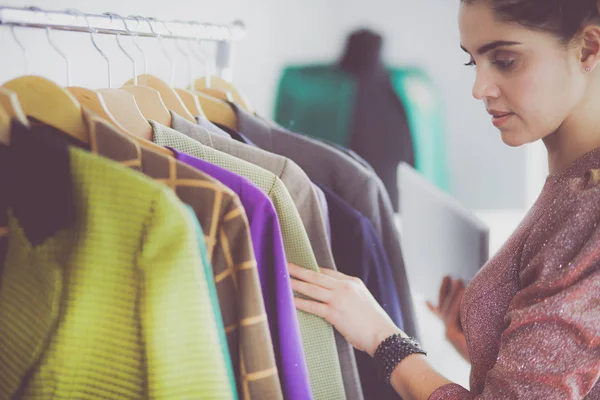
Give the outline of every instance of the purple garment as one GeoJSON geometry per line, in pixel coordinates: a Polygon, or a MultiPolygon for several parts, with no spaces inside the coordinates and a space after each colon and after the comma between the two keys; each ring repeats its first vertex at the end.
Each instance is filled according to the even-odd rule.
{"type": "Polygon", "coordinates": [[[287,270],[287,263],[278,219],[274,208],[268,197],[255,185],[243,177],[205,161],[170,148],[178,160],[199,170],[218,180],[238,195],[248,218],[253,246],[258,266],[259,276],[281,383],[285,399],[298,400],[312,399],[307,367],[293,297],[290,280],[287,270]]]}
{"type": "MultiPolygon", "coordinates": [[[[226,126],[217,123],[213,124],[212,122],[197,117],[198,126],[201,126],[210,132],[210,133],[225,137],[229,137],[235,140],[253,147],[259,147],[240,132],[226,126]]],[[[329,219],[329,212],[326,197],[322,190],[317,185],[313,183],[313,187],[315,190],[319,203],[320,208],[323,214],[325,225],[326,223],[326,231],[329,242],[331,243],[331,229],[329,219]]]]}

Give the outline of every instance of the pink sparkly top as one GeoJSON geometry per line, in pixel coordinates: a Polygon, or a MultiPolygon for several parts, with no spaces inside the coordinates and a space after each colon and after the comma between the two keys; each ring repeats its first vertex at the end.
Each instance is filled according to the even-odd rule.
{"type": "Polygon", "coordinates": [[[472,365],[469,391],[456,384],[443,386],[432,394],[428,400],[494,400],[513,399],[544,400],[581,399],[600,400],[600,211],[600,147],[584,156],[562,172],[549,176],[537,201],[505,245],[483,268],[467,288],[461,307],[461,320],[465,333],[472,365]]]}

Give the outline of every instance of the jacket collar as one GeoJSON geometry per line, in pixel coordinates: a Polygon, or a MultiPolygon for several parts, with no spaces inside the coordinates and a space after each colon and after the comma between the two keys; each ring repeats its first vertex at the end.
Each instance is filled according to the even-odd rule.
{"type": "Polygon", "coordinates": [[[100,117],[91,112],[84,110],[84,116],[88,126],[88,130],[90,138],[89,151],[93,153],[114,161],[132,169],[139,171],[143,171],[143,151],[140,145],[133,140],[116,130],[100,117]]]}
{"type": "Polygon", "coordinates": [[[73,184],[68,147],[64,140],[60,140],[59,135],[63,135],[50,127],[38,124],[28,128],[17,122],[13,122],[11,130],[11,146],[2,148],[0,155],[0,187],[6,195],[0,203],[0,224],[6,228],[7,216],[9,208],[18,221],[26,236],[33,246],[40,244],[47,238],[75,222],[76,216],[73,194],[73,184]]]}
{"type": "Polygon", "coordinates": [[[238,127],[240,132],[254,144],[263,149],[268,151],[273,152],[274,148],[272,126],[267,121],[260,118],[253,114],[249,113],[232,103],[229,103],[236,114],[238,119],[238,127]]]}
{"type": "MultiPolygon", "coordinates": [[[[37,246],[46,239],[74,223],[76,218],[73,194],[73,185],[68,146],[72,145],[84,147],[82,143],[77,142],[55,129],[46,125],[34,124],[29,128],[15,121],[11,128],[11,146],[0,146],[0,188],[7,196],[0,196],[0,258],[2,250],[2,239],[8,235],[7,218],[9,208],[18,221],[26,236],[33,246],[37,246]]],[[[142,150],[136,142],[124,136],[116,131],[99,117],[91,112],[84,110],[83,115],[90,136],[89,151],[116,161],[128,167],[139,170],[142,166],[142,150]]]]}
{"type": "Polygon", "coordinates": [[[171,111],[172,119],[172,129],[184,134],[189,137],[201,143],[209,146],[214,147],[212,140],[212,136],[209,131],[198,124],[194,124],[181,117],[175,113],[171,111]]]}

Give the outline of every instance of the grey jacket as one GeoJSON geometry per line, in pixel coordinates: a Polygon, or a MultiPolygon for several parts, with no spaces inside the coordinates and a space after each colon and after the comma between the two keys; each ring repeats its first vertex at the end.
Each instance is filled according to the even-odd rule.
{"type": "Polygon", "coordinates": [[[279,126],[236,108],[239,128],[241,132],[263,149],[291,158],[305,171],[312,180],[329,188],[345,200],[354,208],[369,219],[380,237],[393,269],[403,316],[403,330],[410,336],[418,337],[416,318],[401,249],[400,235],[395,225],[394,213],[390,199],[382,182],[375,174],[347,155],[335,148],[310,138],[289,131],[279,126]]]}

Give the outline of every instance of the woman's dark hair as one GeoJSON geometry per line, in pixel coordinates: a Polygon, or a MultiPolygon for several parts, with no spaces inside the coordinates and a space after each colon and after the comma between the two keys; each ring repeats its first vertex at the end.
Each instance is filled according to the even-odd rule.
{"type": "Polygon", "coordinates": [[[597,0],[461,0],[461,3],[470,4],[480,1],[486,1],[491,5],[497,17],[501,20],[509,22],[515,22],[525,27],[551,33],[555,35],[563,44],[569,44],[585,25],[592,23],[600,23],[600,14],[597,0]]]}

